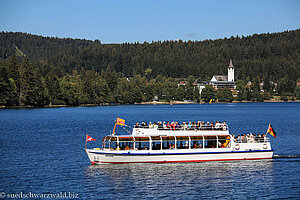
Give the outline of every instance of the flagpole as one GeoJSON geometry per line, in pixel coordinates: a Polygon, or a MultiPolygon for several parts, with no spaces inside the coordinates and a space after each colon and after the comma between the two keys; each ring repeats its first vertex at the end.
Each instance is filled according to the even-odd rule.
{"type": "Polygon", "coordinates": [[[270,122],[265,136],[266,137],[267,136],[270,126],[271,123],[270,122]]]}
{"type": "Polygon", "coordinates": [[[117,122],[116,122],[113,129],[112,135],[116,134],[115,133],[115,129],[117,124],[117,122]]]}
{"type": "MultiPolygon", "coordinates": [[[[85,150],[87,146],[87,139],[85,141],[85,150]]],[[[87,138],[87,136],[85,137],[87,138]]]]}

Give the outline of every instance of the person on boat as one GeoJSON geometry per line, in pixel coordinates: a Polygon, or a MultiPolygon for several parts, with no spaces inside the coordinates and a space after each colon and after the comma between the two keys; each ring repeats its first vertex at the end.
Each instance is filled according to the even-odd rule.
{"type": "Polygon", "coordinates": [[[211,127],[209,128],[213,130],[214,128],[214,121],[211,121],[210,125],[211,127]]]}
{"type": "Polygon", "coordinates": [[[254,142],[257,143],[258,141],[257,135],[255,134],[253,134],[254,142]]]}
{"type": "Polygon", "coordinates": [[[266,135],[264,134],[262,134],[262,142],[266,142],[266,135]]]}
{"type": "Polygon", "coordinates": [[[175,123],[175,130],[179,130],[180,128],[181,127],[179,122],[177,120],[175,123]]]}
{"type": "Polygon", "coordinates": [[[254,143],[254,137],[252,133],[250,133],[250,137],[249,141],[250,143],[254,143]]]}
{"type": "Polygon", "coordinates": [[[190,121],[188,124],[188,130],[191,130],[192,127],[192,123],[190,121]]]}
{"type": "Polygon", "coordinates": [[[210,130],[211,128],[211,126],[209,122],[207,122],[205,128],[205,130],[210,130]]]}
{"type": "Polygon", "coordinates": [[[201,124],[201,122],[199,120],[196,125],[196,130],[200,130],[201,124]]]}
{"type": "Polygon", "coordinates": [[[158,123],[154,122],[153,124],[153,128],[156,129],[158,129],[158,123]]]}
{"type": "Polygon", "coordinates": [[[193,147],[194,149],[198,148],[198,146],[197,142],[194,142],[193,147]]]}
{"type": "Polygon", "coordinates": [[[192,122],[192,126],[191,129],[194,130],[196,129],[196,122],[194,122],[196,121],[192,122]]]}
{"type": "Polygon", "coordinates": [[[227,130],[227,125],[225,121],[223,121],[222,127],[223,125],[223,130],[227,130]]]}
{"type": "Polygon", "coordinates": [[[139,123],[138,121],[134,127],[135,128],[139,128],[139,123]]]}
{"type": "Polygon", "coordinates": [[[161,121],[159,122],[158,123],[158,130],[163,130],[164,129],[163,124],[161,121]]]}
{"type": "Polygon", "coordinates": [[[205,128],[205,124],[202,120],[200,127],[200,130],[204,130],[205,128]]]}
{"type": "Polygon", "coordinates": [[[172,129],[171,128],[171,124],[168,122],[167,121],[166,128],[168,130],[172,129]]]}
{"type": "Polygon", "coordinates": [[[163,129],[166,130],[167,129],[166,122],[163,122],[163,129]]]}
{"type": "Polygon", "coordinates": [[[189,147],[188,141],[186,141],[184,147],[187,148],[189,147]]]}
{"type": "Polygon", "coordinates": [[[182,126],[183,130],[187,130],[188,127],[186,123],[185,122],[181,123],[184,124],[182,126]]]}
{"type": "Polygon", "coordinates": [[[217,130],[219,130],[220,129],[222,124],[218,121],[217,120],[214,128],[217,130]]]}
{"type": "Polygon", "coordinates": [[[149,122],[149,129],[153,129],[153,125],[152,122],[149,122]]]}
{"type": "Polygon", "coordinates": [[[247,139],[246,134],[243,134],[241,138],[242,142],[243,143],[247,143],[247,139]]]}
{"type": "Polygon", "coordinates": [[[130,147],[128,146],[126,146],[125,150],[130,150],[130,147]]]}
{"type": "Polygon", "coordinates": [[[248,133],[246,136],[247,143],[250,143],[250,139],[251,141],[250,136],[248,133]]]}
{"type": "Polygon", "coordinates": [[[148,150],[147,146],[145,144],[143,150],[148,150]]]}
{"type": "Polygon", "coordinates": [[[238,133],[236,141],[237,143],[241,143],[241,137],[238,133]]]}
{"type": "Polygon", "coordinates": [[[170,149],[174,149],[175,147],[175,143],[174,146],[171,142],[169,150],[170,149]]]}
{"type": "Polygon", "coordinates": [[[176,125],[174,121],[171,123],[171,130],[175,131],[176,127],[176,125]]]}

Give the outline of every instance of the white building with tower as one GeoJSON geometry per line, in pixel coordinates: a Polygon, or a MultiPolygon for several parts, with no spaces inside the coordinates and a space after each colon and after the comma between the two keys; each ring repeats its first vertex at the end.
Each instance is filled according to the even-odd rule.
{"type": "Polygon", "coordinates": [[[230,58],[230,62],[228,68],[228,72],[227,76],[223,75],[214,75],[210,81],[207,83],[211,85],[216,89],[218,89],[222,88],[227,87],[231,89],[235,89],[234,72],[234,67],[232,63],[232,61],[230,58]]]}
{"type": "Polygon", "coordinates": [[[227,76],[223,75],[214,75],[210,81],[203,82],[199,83],[195,83],[193,84],[199,88],[200,95],[202,91],[202,89],[204,89],[206,85],[212,85],[213,88],[217,90],[217,89],[221,89],[227,87],[232,90],[236,90],[236,86],[234,76],[234,67],[232,63],[232,61],[230,58],[230,62],[228,68],[228,72],[227,76]]]}

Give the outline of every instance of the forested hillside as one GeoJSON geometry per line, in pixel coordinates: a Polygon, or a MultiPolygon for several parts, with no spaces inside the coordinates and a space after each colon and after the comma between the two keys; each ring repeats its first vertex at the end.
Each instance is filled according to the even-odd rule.
{"type": "Polygon", "coordinates": [[[131,103],[152,100],[154,95],[166,100],[199,100],[199,95],[193,89],[192,83],[196,80],[209,80],[214,74],[227,74],[228,61],[232,58],[235,69],[235,78],[239,79],[240,99],[258,100],[246,92],[246,82],[251,81],[255,84],[248,90],[253,91],[263,81],[267,83],[265,87],[268,96],[273,96],[273,88],[268,83],[272,81],[278,84],[277,93],[281,95],[292,95],[296,90],[296,81],[300,76],[300,29],[292,31],[288,31],[280,33],[254,35],[245,37],[234,37],[216,40],[194,41],[160,41],[149,43],[102,44],[99,40],[94,41],[74,39],[64,39],[49,37],[45,37],[22,33],[0,32],[0,86],[1,92],[0,105],[28,105],[39,106],[51,103],[58,104],[78,105],[84,103],[102,103],[106,102],[131,103]],[[188,85],[180,87],[177,86],[178,78],[188,80],[188,85]]]}

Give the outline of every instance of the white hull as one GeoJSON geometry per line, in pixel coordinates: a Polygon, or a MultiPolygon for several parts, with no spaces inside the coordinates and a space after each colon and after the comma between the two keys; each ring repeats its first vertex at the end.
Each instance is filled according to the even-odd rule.
{"type": "Polygon", "coordinates": [[[109,163],[113,164],[130,163],[156,163],[179,162],[193,162],[216,161],[222,161],[245,160],[268,159],[272,159],[273,154],[273,150],[263,150],[241,151],[237,151],[229,149],[211,149],[209,152],[207,149],[193,150],[194,149],[186,150],[178,150],[176,151],[172,150],[142,151],[112,151],[89,149],[85,149],[86,152],[92,164],[102,164],[109,163]]]}

